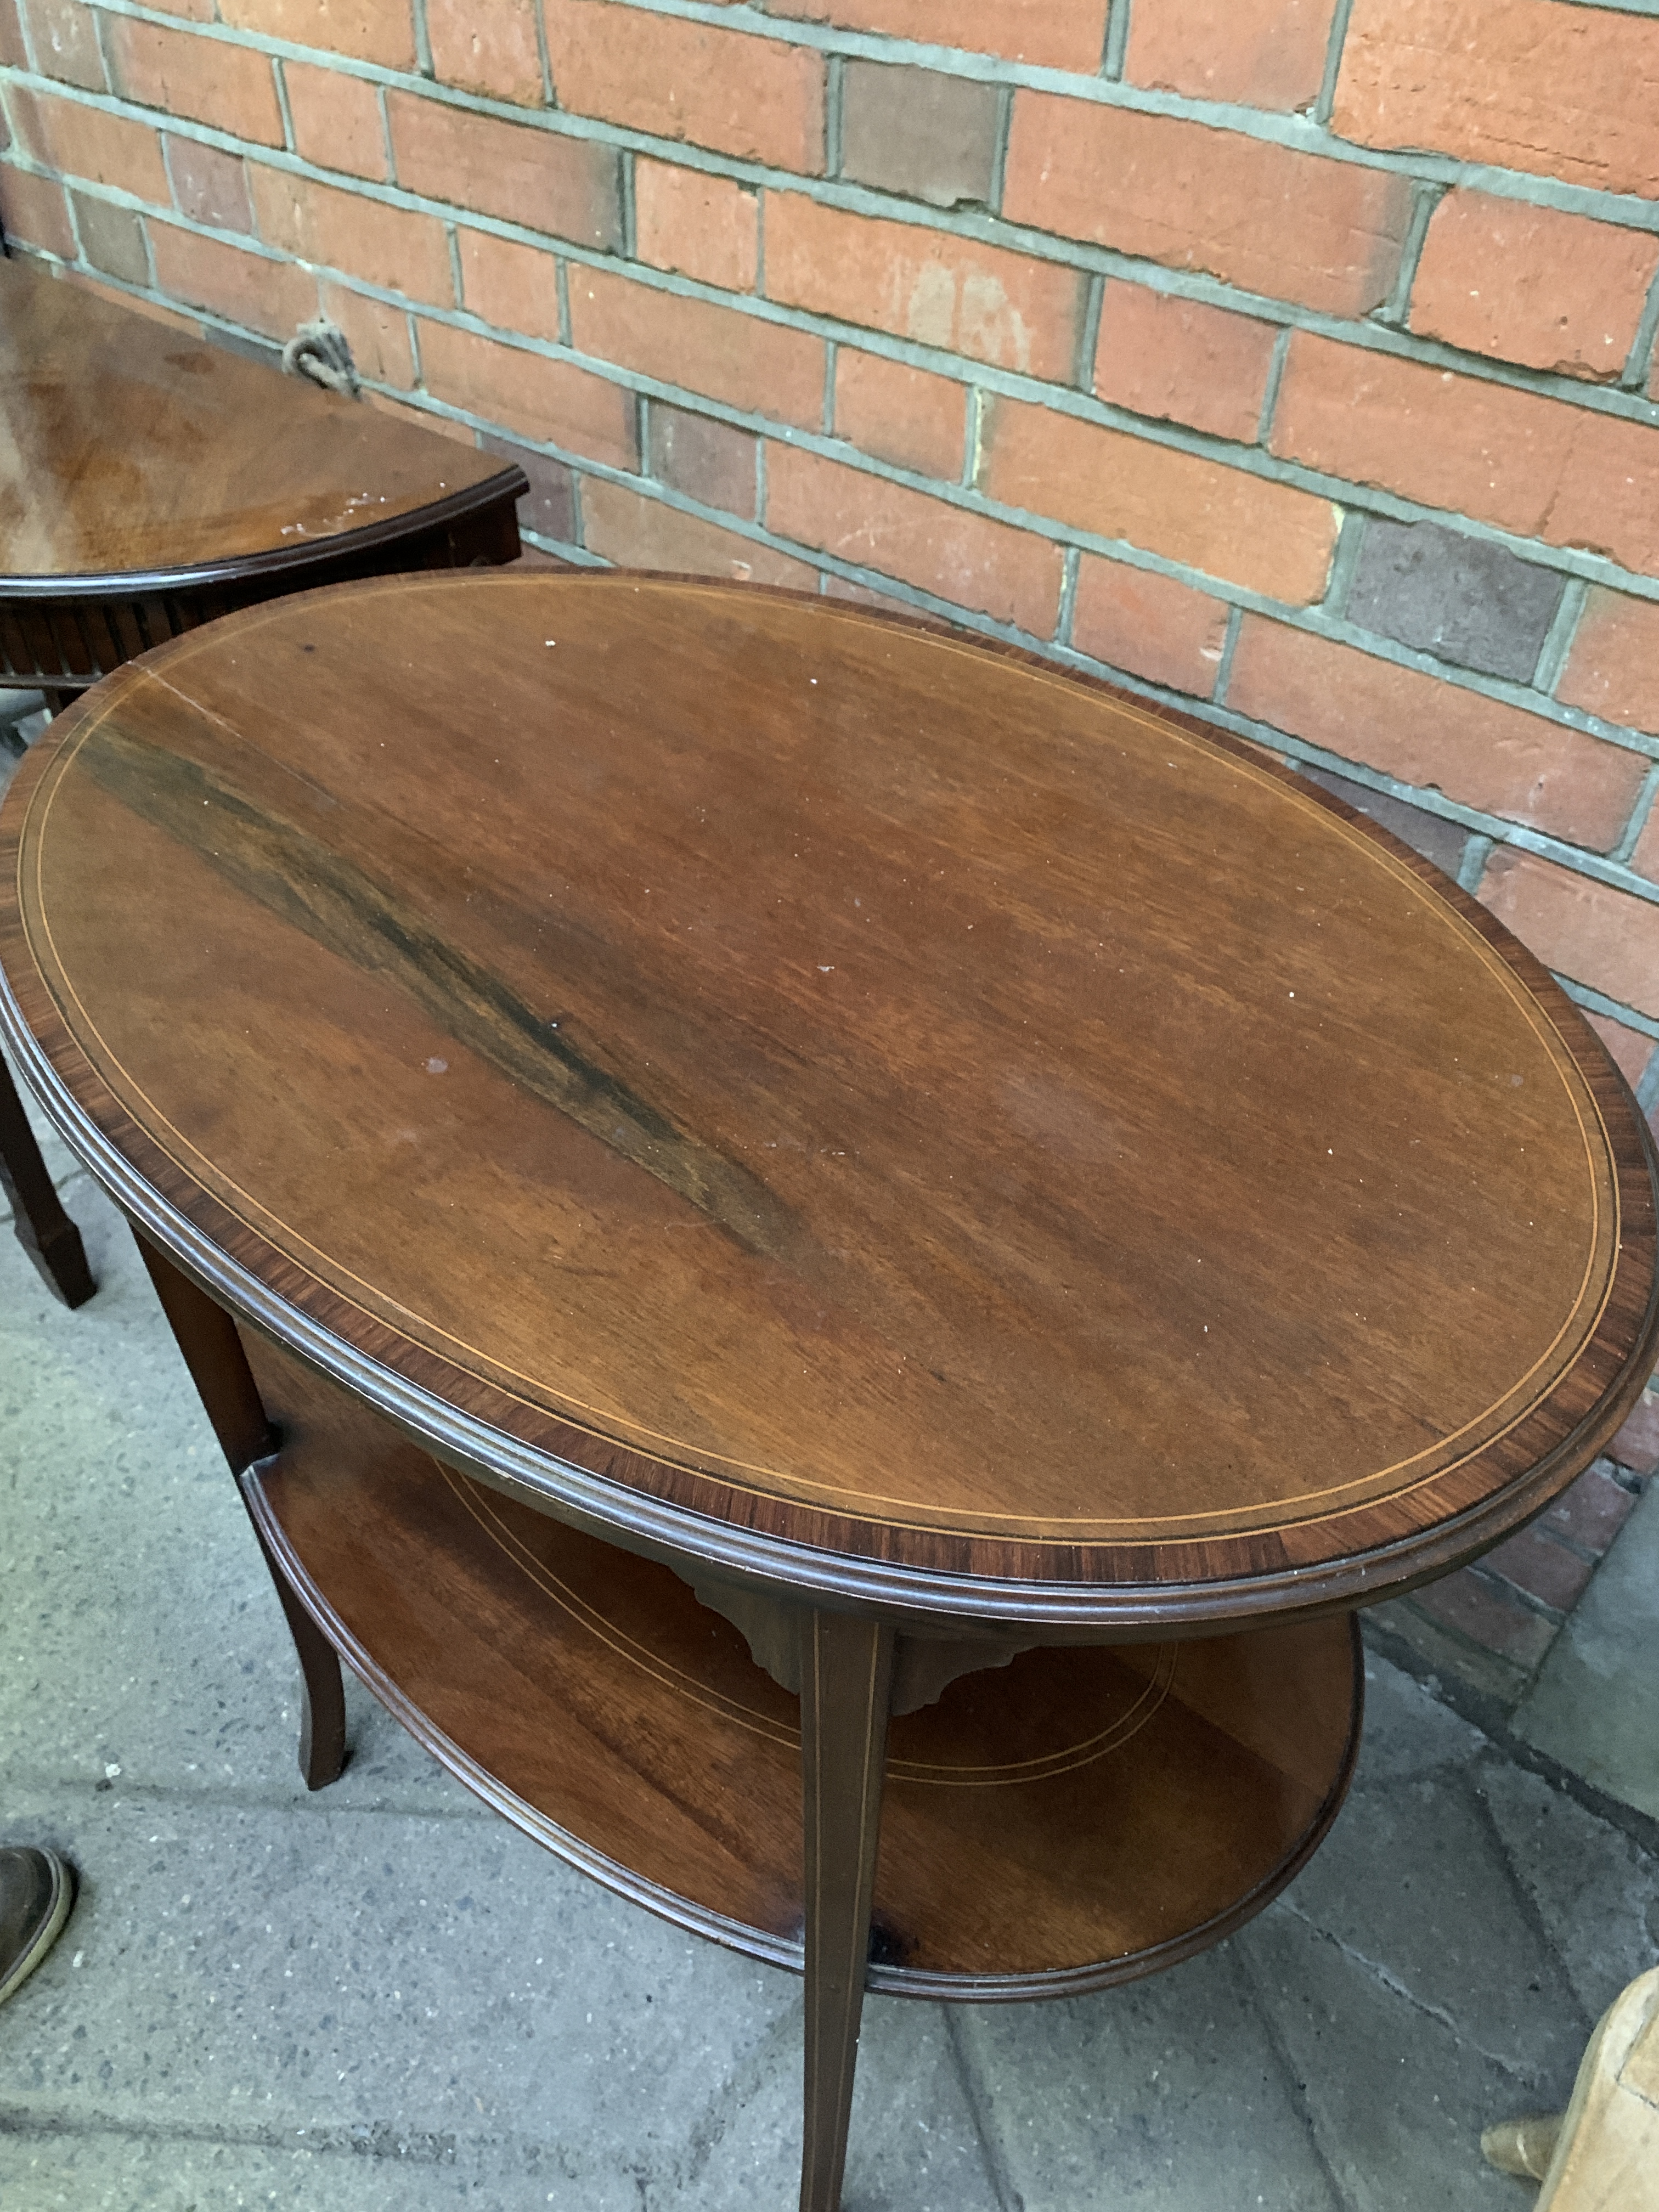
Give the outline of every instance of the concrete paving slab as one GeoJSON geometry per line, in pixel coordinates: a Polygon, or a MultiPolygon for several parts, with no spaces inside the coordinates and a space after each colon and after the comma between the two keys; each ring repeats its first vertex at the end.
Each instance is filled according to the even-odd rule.
{"type": "MultiPolygon", "coordinates": [[[[946,2007],[874,1996],[866,2002],[843,2197],[844,2212],[1006,2212],[966,2086],[946,2007]]],[[[802,2027],[798,1997],[691,2130],[698,2148],[687,2179],[721,2204],[787,2208],[798,2197],[801,2137],[802,2027]]]]}
{"type": "Polygon", "coordinates": [[[1225,1945],[1158,1977],[1090,1996],[1027,2007],[961,2008],[957,2027],[990,2146],[1010,2203],[1027,2212],[1073,2212],[1133,2203],[1152,2212],[1188,2212],[1188,2208],[1271,2206],[1274,2212],[1331,2212],[1340,2204],[1264,2021],[1225,1945]]]}
{"type": "MultiPolygon", "coordinates": [[[[1270,2021],[1297,2080],[1335,2200],[1349,2212],[1522,2212],[1527,2201],[1512,2181],[1484,2166],[1478,2141],[1484,2125],[1522,2111],[1564,2108],[1573,2071],[1551,2073],[1541,2106],[1526,2084],[1486,2056],[1451,2022],[1428,2011],[1387,1979],[1387,1969],[1358,1960],[1332,1940],[1321,1938],[1281,1903],[1234,1940],[1262,2012],[1270,2021]]],[[[1249,2204],[1254,2200],[1241,2191],[1212,2198],[1216,2205],[1249,2204]]]]}
{"type": "Polygon", "coordinates": [[[319,2130],[329,2144],[380,2142],[386,2155],[456,2160],[554,2171],[593,2207],[639,2206],[642,2184],[676,2198],[694,2176],[695,2133],[717,2094],[778,2018],[799,2008],[795,1980],[687,1936],[614,1898],[501,1822],[468,1826],[406,1814],[309,1808],[303,1820],[278,1809],[60,1790],[48,1802],[8,1791],[10,1826],[66,1852],[82,1873],[82,1894],[61,1942],[0,2018],[0,2110],[20,2133],[76,2126],[272,2145],[319,2130]]]}
{"type": "Polygon", "coordinates": [[[1588,2018],[1598,2018],[1626,1984],[1659,1962],[1659,1863],[1538,1775],[1500,1759],[1490,1759],[1482,1766],[1480,1785],[1502,1844],[1588,2018]]]}
{"type": "Polygon", "coordinates": [[[1473,1784],[1459,1773],[1375,1783],[1362,1771],[1331,1836],[1285,1895],[1289,1910],[1359,1964],[1369,1966],[1430,2018],[1455,2024],[1459,2036],[1521,2080],[1565,2073],[1570,2082],[1589,2022],[1519,1887],[1473,1784]]]}
{"type": "Polygon", "coordinates": [[[1375,1654],[1367,1653],[1365,1666],[1366,1700],[1358,1773],[1369,1788],[1423,1778],[1443,1768],[1465,1768],[1487,1748],[1487,1739],[1476,1728],[1440,1702],[1416,1680],[1375,1654]]]}
{"type": "MultiPolygon", "coordinates": [[[[54,1777],[89,1784],[116,1766],[129,1786],[245,1791],[284,1803],[305,1797],[296,1764],[298,1670],[285,1625],[236,1492],[122,1218],[88,1177],[70,1184],[100,1291],[76,1313],[55,1300],[9,1233],[0,1232],[0,1765],[19,1782],[54,1777]]],[[[488,1815],[354,1682],[350,1704],[352,1760],[335,1799],[488,1815]]]]}
{"type": "Polygon", "coordinates": [[[317,2148],[301,2142],[270,2143],[94,2130],[44,2136],[0,2135],[0,2202],[25,2212],[447,2212],[454,2206],[488,2208],[488,2212],[539,2212],[624,2203],[634,2212],[649,2200],[591,2195],[586,2179],[565,2177],[535,2145],[400,2145],[365,2136],[317,2148]]]}
{"type": "Polygon", "coordinates": [[[1650,1484],[1546,1659],[1534,1686],[1516,1711],[1512,1723],[1516,1735],[1604,1792],[1652,1817],[1659,1818],[1659,1487],[1650,1484]]]}

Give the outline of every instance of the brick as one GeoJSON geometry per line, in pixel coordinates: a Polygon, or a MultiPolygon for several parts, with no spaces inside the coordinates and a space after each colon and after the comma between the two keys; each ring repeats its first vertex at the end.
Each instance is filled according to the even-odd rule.
{"type": "Polygon", "coordinates": [[[1548,398],[1294,331],[1269,441],[1272,451],[1356,483],[1381,485],[1428,505],[1486,521],[1524,537],[1599,551],[1635,570],[1659,571],[1659,504],[1650,496],[1659,431],[1548,398]]]}
{"type": "Polygon", "coordinates": [[[349,191],[255,164],[250,178],[260,235],[269,243],[297,258],[431,304],[455,304],[447,235],[438,219],[362,198],[349,191]]]}
{"type": "Polygon", "coordinates": [[[149,268],[143,220],[136,212],[79,192],[72,194],[76,226],[84,258],[105,273],[134,285],[149,285],[149,268]]]}
{"type": "Polygon", "coordinates": [[[823,165],[823,59],[810,48],[791,46],[671,16],[638,13],[591,0],[544,0],[548,51],[558,105],[564,110],[804,173],[820,173],[823,165]]]}
{"type": "MultiPolygon", "coordinates": [[[[26,0],[37,66],[42,74],[98,93],[110,89],[109,81],[98,38],[98,17],[83,0],[26,0]]],[[[20,42],[15,65],[25,66],[20,42]]]]}
{"type": "Polygon", "coordinates": [[[1618,840],[1646,769],[1639,757],[1532,714],[1265,617],[1246,614],[1233,659],[1226,703],[1234,709],[1410,783],[1439,790],[1453,799],[1603,851],[1618,840]]]}
{"type": "Polygon", "coordinates": [[[799,194],[769,193],[766,210],[765,291],[775,301],[1050,380],[1070,382],[1085,295],[1079,271],[916,225],[866,217],[815,204],[799,194]]]}
{"type": "MultiPolygon", "coordinates": [[[[29,65],[24,46],[16,0],[0,0],[0,64],[26,70],[29,65]]],[[[3,131],[3,123],[0,120],[0,131],[3,131]]]]}
{"type": "Polygon", "coordinates": [[[1096,76],[1103,58],[1109,0],[1041,0],[1041,4],[1009,5],[1009,0],[766,0],[768,12],[775,15],[830,23],[840,27],[884,33],[894,38],[996,55],[1036,65],[1096,76]]]}
{"type": "Polygon", "coordinates": [[[174,202],[179,211],[193,220],[214,227],[250,234],[255,226],[244,160],[195,141],[164,134],[164,155],[172,182],[174,202]]]}
{"type": "Polygon", "coordinates": [[[1528,1672],[1540,1663],[1554,1639],[1556,1626],[1498,1584],[1484,1580],[1479,1574],[1466,1569],[1413,1594],[1412,1602],[1418,1610],[1485,1650],[1528,1672]]]}
{"type": "Polygon", "coordinates": [[[544,103],[544,88],[534,0],[427,0],[428,32],[435,76],[441,82],[507,102],[535,106],[544,103]]]}
{"type": "Polygon", "coordinates": [[[1598,190],[1651,196],[1659,191],[1659,139],[1652,126],[1659,86],[1659,22],[1602,7],[1564,6],[1553,0],[1355,0],[1346,34],[1332,125],[1339,135],[1367,145],[1434,149],[1471,161],[1557,177],[1598,190]]]}
{"type": "MultiPolygon", "coordinates": [[[[1608,1457],[1646,1480],[1659,1471],[1659,1400],[1645,1395],[1615,1436],[1608,1449],[1608,1457]]],[[[1625,1502],[1618,1520],[1613,1522],[1613,1534],[1635,1504],[1632,1495],[1609,1481],[1606,1486],[1625,1502]]],[[[1601,1522],[1611,1521],[1617,1509],[1610,1499],[1601,1500],[1601,1522]]]]}
{"type": "MultiPolygon", "coordinates": [[[[1598,1460],[1570,1486],[1537,1524],[1562,1536],[1599,1558],[1607,1550],[1634,1507],[1635,1497],[1610,1477],[1607,1460],[1598,1460]]],[[[1659,1467],[1659,1403],[1645,1397],[1614,1438],[1607,1456],[1644,1474],[1652,1470],[1640,1464],[1642,1457],[1650,1455],[1655,1467],[1659,1467]],[[1625,1458],[1623,1449],[1638,1456],[1625,1458]]]]}
{"type": "Polygon", "coordinates": [[[1255,443],[1279,330],[1273,325],[1132,283],[1113,281],[1104,287],[1093,386],[1098,397],[1139,415],[1184,422],[1218,437],[1255,443]]]}
{"type": "Polygon", "coordinates": [[[961,477],[964,459],[968,394],[964,385],[844,346],[837,352],[835,382],[835,432],[865,453],[901,466],[954,483],[961,477]]]}
{"type": "Polygon", "coordinates": [[[841,175],[852,180],[948,209],[966,203],[990,204],[1000,115],[1000,93],[995,85],[920,69],[848,60],[842,86],[841,175]]]}
{"type": "Polygon", "coordinates": [[[1175,579],[1085,554],[1079,565],[1073,608],[1072,642],[1077,649],[1110,665],[1203,699],[1212,695],[1229,617],[1227,605],[1175,579]]]}
{"type": "Polygon", "coordinates": [[[482,449],[521,467],[529,480],[530,489],[516,502],[520,529],[568,544],[576,540],[574,472],[566,465],[508,440],[482,433],[477,442],[482,449]]]}
{"type": "Polygon", "coordinates": [[[1650,1015],[1659,1015],[1659,906],[1517,848],[1499,845],[1492,850],[1478,893],[1485,905],[1551,968],[1650,1015]]]}
{"type": "Polygon", "coordinates": [[[1016,93],[1002,209],[1008,218],[1175,267],[1205,270],[1248,290],[1341,315],[1364,315],[1387,299],[1397,274],[1413,199],[1408,179],[1179,119],[1021,89],[1016,93]]]}
{"type": "Polygon", "coordinates": [[[890,576],[1044,638],[1052,635],[1058,611],[1061,568],[1061,549],[1048,541],[797,449],[774,444],[769,452],[767,521],[775,533],[890,576]]]}
{"type": "Polygon", "coordinates": [[[416,95],[392,92],[386,100],[398,179],[409,191],[605,251],[617,251],[622,242],[619,158],[614,149],[540,129],[471,113],[416,95]]]}
{"type": "Polygon", "coordinates": [[[1565,671],[1556,688],[1558,698],[1613,721],[1659,734],[1659,604],[1593,586],[1580,617],[1565,671]]]}
{"type": "Polygon", "coordinates": [[[1547,1534],[1528,1527],[1484,1554],[1481,1563],[1483,1570],[1561,1614],[1570,1612],[1587,1586],[1595,1568],[1547,1534]]]}
{"type": "Polygon", "coordinates": [[[171,205],[171,192],[161,155],[159,136],[151,126],[21,87],[13,87],[8,94],[11,116],[21,143],[38,162],[68,176],[108,186],[161,206],[171,205]]]}
{"type": "Polygon", "coordinates": [[[990,497],[1105,538],[1120,539],[1291,604],[1307,604],[1323,597],[1339,526],[1336,510],[1325,500],[1206,459],[1024,403],[988,397],[981,401],[982,486],[990,497]]]}
{"type": "Polygon", "coordinates": [[[1631,867],[1650,881],[1659,883],[1659,806],[1650,806],[1646,821],[1638,838],[1630,859],[1631,867]]]}
{"type": "Polygon", "coordinates": [[[557,343],[561,337],[556,261],[552,253],[463,227],[457,233],[462,276],[463,305],[474,315],[504,330],[557,343]]]}
{"type": "Polygon", "coordinates": [[[259,52],[124,16],[110,16],[106,22],[110,58],[117,88],[132,100],[215,126],[240,139],[278,148],[285,142],[271,60],[259,52]]]}
{"type": "Polygon", "coordinates": [[[1125,56],[1123,80],[1134,85],[1171,90],[1194,97],[1290,112],[1312,105],[1322,83],[1335,0],[1134,0],[1125,56]]]}
{"type": "Polygon", "coordinates": [[[817,574],[812,568],[702,519],[689,515],[629,489],[591,477],[583,485],[584,542],[589,550],[621,567],[708,575],[814,590],[817,574]]]}
{"type": "Polygon", "coordinates": [[[310,163],[377,181],[386,181],[389,172],[378,88],[365,81],[325,68],[289,60],[283,64],[295,150],[310,163]]]}
{"type": "Polygon", "coordinates": [[[1640,1081],[1652,1056],[1655,1041],[1620,1023],[1586,1009],[1581,1009],[1586,1020],[1601,1040],[1633,1090],[1640,1081]]]}
{"type": "Polygon", "coordinates": [[[636,258],[656,267],[684,274],[720,289],[748,293],[755,289],[758,264],[758,194],[731,180],[639,156],[634,166],[636,258]]]}
{"type": "Polygon", "coordinates": [[[1380,517],[1352,516],[1345,527],[1363,530],[1359,555],[1343,612],[1346,621],[1455,665],[1523,684],[1529,682],[1565,588],[1565,578],[1497,546],[1431,524],[1403,525],[1380,517]]]}
{"type": "Polygon", "coordinates": [[[407,313],[402,309],[325,281],[319,286],[321,313],[334,321],[344,334],[360,374],[368,380],[407,390],[414,386],[416,376],[407,313]]]}
{"type": "Polygon", "coordinates": [[[722,422],[657,401],[649,407],[648,465],[651,472],[665,484],[702,503],[753,520],[757,511],[757,437],[722,422]]]}
{"type": "Polygon", "coordinates": [[[11,166],[0,166],[0,228],[6,240],[37,247],[70,262],[76,258],[76,246],[64,187],[57,179],[40,177],[11,166]]]}
{"type": "Polygon", "coordinates": [[[633,394],[581,368],[438,324],[422,321],[417,330],[423,382],[432,395],[538,443],[556,444],[570,452],[631,471],[638,463],[633,394]]]}
{"type": "Polygon", "coordinates": [[[572,267],[568,280],[574,345],[579,350],[736,408],[816,429],[821,420],[824,372],[823,343],[809,335],[699,300],[667,294],[611,273],[572,267]]]}
{"type": "Polygon", "coordinates": [[[417,60],[410,0],[220,0],[220,19],[228,25],[303,46],[336,52],[393,69],[413,70],[417,60]]]}
{"type": "Polygon", "coordinates": [[[1618,377],[1632,347],[1650,285],[1659,266],[1659,241],[1653,235],[1472,191],[1454,191],[1439,204],[1431,222],[1413,286],[1409,324],[1413,331],[1474,352],[1563,374],[1606,380],[1618,377]]]}
{"type": "Polygon", "coordinates": [[[1345,777],[1316,769],[1304,768],[1300,771],[1310,781],[1387,830],[1449,875],[1455,878],[1464,857],[1468,833],[1455,823],[1345,777]]]}
{"type": "Polygon", "coordinates": [[[319,301],[315,279],[299,267],[154,220],[149,229],[158,288],[175,298],[210,310],[278,341],[285,341],[301,323],[315,317],[319,301]]]}

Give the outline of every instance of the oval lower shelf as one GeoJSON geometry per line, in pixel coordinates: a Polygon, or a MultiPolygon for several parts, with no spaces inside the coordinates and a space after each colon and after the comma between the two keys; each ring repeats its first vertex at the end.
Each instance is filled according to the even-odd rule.
{"type": "MultiPolygon", "coordinates": [[[[802,1893],[799,1702],[754,1664],[742,1635],[668,1569],[599,1542],[449,1469],[344,1392],[246,1329],[246,1351],[284,1443],[245,1484],[257,1522],[306,1602],[349,1665],[437,1759],[506,1817],[612,1888],[684,1926],[774,1964],[801,1971],[802,1893]]],[[[936,1704],[891,1723],[869,1978],[872,1990],[932,1997],[997,1999],[1076,1993],[1155,1971],[1218,1939],[1267,1903],[1313,1851],[1340,1808],[1357,1747],[1364,1688],[1356,1626],[1346,1617],[1165,1645],[1047,1647],[952,1683],[936,1704]]]]}

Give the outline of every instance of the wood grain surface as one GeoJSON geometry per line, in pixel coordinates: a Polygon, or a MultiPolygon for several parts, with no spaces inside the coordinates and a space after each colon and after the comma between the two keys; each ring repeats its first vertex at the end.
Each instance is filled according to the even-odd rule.
{"type": "Polygon", "coordinates": [[[1651,1364],[1655,1323],[1654,1181],[1645,1129],[1601,1046],[1536,961],[1434,869],[1248,746],[1014,653],[788,594],[634,578],[498,575],[365,584],[237,616],[119,672],[58,725],[21,774],[3,818],[8,1029],[70,1138],[153,1236],[211,1288],[463,1464],[598,1528],[738,1573],[895,1606],[1123,1633],[1352,1602],[1455,1565],[1543,1506],[1615,1428],[1651,1364]]]}
{"type": "MultiPolygon", "coordinates": [[[[0,258],[0,599],[58,597],[78,584],[104,599],[115,576],[131,579],[131,596],[314,561],[323,540],[334,553],[392,534],[405,536],[417,511],[425,526],[456,522],[523,487],[522,473],[500,459],[191,337],[26,264],[0,258]]],[[[145,646],[171,634],[166,611],[139,600],[127,623],[145,646]]]]}
{"type": "MultiPolygon", "coordinates": [[[[348,1659],[419,1739],[502,1814],[606,1884],[672,1920],[769,1961],[801,1971],[804,1910],[800,1704],[753,1663],[741,1636],[665,1566],[616,1551],[438,1462],[348,1395],[246,1330],[248,1353],[283,1447],[246,1479],[259,1530],[348,1659]]],[[[937,1704],[890,1723],[867,1986],[899,1994],[992,2000],[1072,1994],[1158,1970],[1218,1939],[1269,1900],[1317,1845],[1340,1807],[1357,1744],[1363,1681],[1352,1621],[1341,1619],[1181,1643],[1040,1650],[952,1685],[937,1704]]]]}

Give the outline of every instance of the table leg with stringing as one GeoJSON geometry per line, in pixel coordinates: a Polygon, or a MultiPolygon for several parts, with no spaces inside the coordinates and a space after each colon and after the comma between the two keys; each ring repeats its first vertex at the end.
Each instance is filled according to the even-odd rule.
{"type": "Polygon", "coordinates": [[[13,1207],[15,1230],[21,1245],[72,1310],[91,1298],[96,1286],[89,1271],[79,1231],[63,1208],[3,1059],[0,1059],[0,1183],[13,1207]]]}
{"type": "MultiPolygon", "coordinates": [[[[141,1235],[136,1235],[139,1250],[212,1426],[240,1489],[250,1468],[277,1449],[279,1439],[266,1413],[232,1317],[141,1235]]],[[[337,1778],[345,1761],[345,1729],[343,1681],[337,1656],[283,1572],[256,1522],[253,1528],[288,1623],[301,1670],[301,1768],[309,1789],[317,1790],[337,1778]]]]}
{"type": "Polygon", "coordinates": [[[800,2212],[839,2212],[868,1954],[893,1667],[894,1638],[890,1626],[872,1618],[814,1610],[801,1626],[801,1707],[805,1887],[804,2136],[800,2212]]]}

